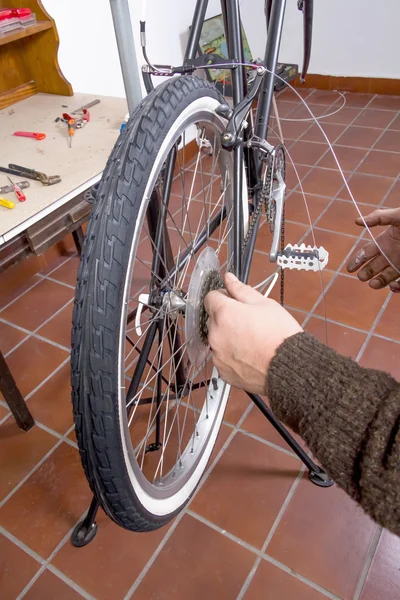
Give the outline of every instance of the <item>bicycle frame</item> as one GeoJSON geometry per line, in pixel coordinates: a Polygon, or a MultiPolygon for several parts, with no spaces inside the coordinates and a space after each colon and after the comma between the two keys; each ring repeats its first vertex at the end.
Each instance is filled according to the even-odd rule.
{"type": "MultiPolygon", "coordinates": [[[[268,34],[264,60],[264,65],[267,70],[264,76],[258,96],[258,104],[255,123],[255,135],[262,139],[266,139],[271,109],[274,86],[274,75],[277,64],[282,32],[286,0],[267,0],[265,5],[268,34]]],[[[229,57],[226,62],[238,62],[239,64],[231,69],[232,77],[233,102],[234,106],[244,99],[247,89],[243,47],[242,43],[239,0],[221,0],[221,8],[223,17],[229,57]]],[[[234,209],[233,215],[234,223],[234,242],[233,253],[235,274],[243,280],[247,281],[257,233],[256,227],[243,256],[241,251],[243,226],[242,220],[241,205],[242,181],[243,172],[240,166],[243,160],[243,144],[234,149],[234,178],[233,187],[234,209]]],[[[196,57],[198,51],[201,32],[209,0],[197,0],[184,59],[184,65],[189,66],[196,57]]],[[[262,164],[259,151],[250,148],[245,157],[250,188],[255,189],[255,194],[260,193],[256,186],[261,176],[262,164]]],[[[248,133],[244,129],[244,137],[248,133]]]]}
{"type": "MultiPolygon", "coordinates": [[[[233,248],[233,266],[235,274],[243,281],[247,281],[259,225],[255,226],[244,253],[242,253],[243,237],[243,228],[241,204],[243,170],[242,165],[245,160],[249,188],[253,194],[253,200],[258,203],[261,185],[262,163],[260,151],[255,148],[245,148],[242,142],[232,149],[234,155],[233,208],[233,229],[234,233],[233,248]]],[[[254,134],[258,139],[266,139],[273,97],[275,73],[281,40],[286,0],[265,0],[265,9],[268,34],[263,65],[267,67],[260,88],[257,92],[258,102],[254,134]]],[[[231,68],[233,106],[235,107],[246,98],[247,90],[247,82],[241,31],[239,0],[220,0],[229,57],[222,62],[235,64],[231,68]]],[[[184,57],[183,67],[171,68],[171,73],[191,73],[200,67],[197,56],[202,29],[208,5],[208,0],[197,0],[184,57]]],[[[142,73],[147,93],[154,89],[149,72],[144,69],[142,73]]],[[[243,143],[249,140],[248,130],[243,129],[243,143]]],[[[207,61],[207,67],[218,68],[218,64],[207,61]]]]}
{"type": "MultiPolygon", "coordinates": [[[[243,161],[245,161],[249,188],[253,197],[253,202],[258,205],[261,192],[263,163],[260,150],[253,147],[245,147],[245,143],[250,140],[248,129],[244,128],[241,133],[243,140],[232,148],[234,169],[233,178],[233,267],[235,274],[243,281],[247,283],[258,230],[258,221],[254,227],[243,253],[243,213],[242,209],[243,177],[243,161]]],[[[258,99],[254,134],[261,139],[266,139],[273,97],[275,73],[281,38],[286,0],[266,0],[265,5],[268,36],[265,53],[264,64],[267,70],[262,76],[261,84],[255,95],[258,99]]],[[[233,105],[235,109],[245,99],[248,92],[241,31],[239,0],[220,0],[229,56],[223,63],[234,63],[231,69],[233,105]]],[[[208,5],[208,0],[197,0],[182,67],[170,68],[170,74],[179,73],[191,73],[200,67],[198,53],[202,29],[208,5]]],[[[163,209],[157,207],[157,197],[150,201],[147,218],[154,223],[151,228],[155,247],[159,255],[166,251],[156,225],[158,216],[166,210],[165,199],[163,209]]],[[[136,371],[140,374],[132,380],[127,395],[127,402],[134,395],[147,359],[148,352],[142,352],[140,366],[136,371]]],[[[171,180],[174,166],[174,158],[166,163],[165,181],[171,180]]],[[[148,92],[154,89],[149,72],[143,69],[144,82],[148,92]]],[[[167,275],[160,267],[160,262],[156,257],[153,267],[162,279],[167,275]]],[[[215,223],[209,224],[208,232],[219,223],[222,215],[218,214],[214,218],[215,223]]],[[[147,334],[145,343],[157,334],[155,329],[147,334]]],[[[169,278],[180,267],[179,263],[169,273],[169,278]]],[[[178,387],[185,380],[179,372],[178,387]]],[[[184,264],[187,257],[183,255],[180,259],[180,264],[184,264]]],[[[136,311],[132,312],[127,321],[134,319],[136,311]]],[[[212,66],[218,69],[218,63],[214,62],[212,66]]],[[[242,125],[247,113],[240,120],[242,125]]],[[[204,243],[201,237],[199,244],[204,243]]]]}

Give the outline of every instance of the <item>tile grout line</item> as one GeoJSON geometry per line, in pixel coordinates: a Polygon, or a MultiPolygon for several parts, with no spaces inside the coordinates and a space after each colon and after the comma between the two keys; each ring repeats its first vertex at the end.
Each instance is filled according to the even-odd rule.
{"type": "MultiPolygon", "coordinates": [[[[329,323],[342,327],[346,328],[353,331],[367,335],[369,334],[369,330],[364,330],[347,324],[342,322],[336,321],[327,317],[313,313],[311,316],[309,312],[287,305],[286,308],[290,310],[294,310],[303,313],[305,318],[309,317],[325,321],[325,320],[329,323]]],[[[374,333],[374,336],[387,341],[392,342],[396,344],[400,344],[400,338],[399,340],[385,336],[380,334],[374,333]]],[[[389,297],[392,298],[391,294],[389,297]]]]}
{"type": "Polygon", "coordinates": [[[0,508],[2,508],[6,503],[23,485],[40,467],[62,443],[62,440],[55,438],[56,443],[35,465],[19,482],[0,502],[0,508]]]}
{"type": "MultiPolygon", "coordinates": [[[[40,459],[28,473],[9,493],[4,499],[0,501],[0,508],[15,494],[30,477],[53,453],[64,441],[75,448],[77,447],[75,443],[66,436],[73,430],[73,426],[69,428],[64,436],[60,435],[46,426],[40,423],[38,423],[39,428],[45,430],[54,437],[57,441],[53,447],[40,459]]],[[[28,399],[39,389],[58,371],[65,365],[69,358],[68,358],[44,380],[29,394],[25,397],[28,399]]],[[[1,423],[7,420],[13,414],[10,412],[1,423]]]]}
{"type": "MultiPolygon", "coordinates": [[[[22,292],[11,301],[0,309],[0,316],[2,312],[8,308],[15,302],[21,298],[28,292],[37,286],[42,280],[42,278],[37,278],[39,279],[32,284],[32,285],[22,292]]],[[[35,273],[34,277],[38,277],[37,273],[36,275],[35,273]]]]}
{"type": "Polygon", "coordinates": [[[359,578],[353,598],[353,600],[359,600],[361,593],[369,572],[375,553],[383,532],[383,528],[378,527],[371,542],[369,550],[362,570],[359,578]]]}
{"type": "Polygon", "coordinates": [[[321,593],[332,600],[343,600],[318,584],[296,572],[289,567],[265,553],[231,533],[221,528],[202,516],[190,510],[188,513],[191,517],[202,523],[227,538],[253,553],[254,554],[272,564],[281,570],[321,593]]]}
{"type": "MultiPolygon", "coordinates": [[[[41,283],[46,276],[40,275],[38,272],[31,277],[38,277],[39,279],[32,284],[32,285],[22,292],[11,301],[0,309],[0,314],[11,305],[22,297],[28,292],[35,287],[40,283],[41,283]]],[[[73,257],[69,257],[61,264],[56,267],[51,271],[47,274],[49,275],[59,268],[60,267],[67,263],[73,257]]],[[[56,280],[59,283],[58,281],[56,280]]]]}
{"type": "Polygon", "coordinates": [[[47,566],[47,569],[60,579],[63,581],[80,594],[87,600],[97,600],[94,596],[89,593],[72,579],[67,576],[60,570],[56,566],[55,568],[50,562],[47,566]]]}
{"type": "Polygon", "coordinates": [[[0,524],[0,534],[4,535],[9,541],[13,542],[16,546],[22,550],[32,558],[42,565],[45,563],[45,559],[38,554],[18,538],[15,536],[2,526],[0,524]]]}
{"type": "MultiPolygon", "coordinates": [[[[0,427],[5,421],[9,420],[8,419],[11,415],[12,414],[10,410],[1,420],[0,418],[0,427]]],[[[4,407],[7,408],[9,410],[7,405],[4,407]]],[[[1,403],[2,406],[5,406],[3,405],[5,404],[1,403]]]]}
{"type": "Polygon", "coordinates": [[[50,281],[54,283],[57,283],[69,289],[75,290],[76,286],[74,286],[65,282],[56,279],[51,277],[48,275],[42,275],[38,274],[39,278],[40,276],[42,280],[46,280],[50,281]]]}
{"type": "Polygon", "coordinates": [[[327,318],[325,317],[326,307],[325,301],[327,293],[332,286],[334,282],[338,277],[341,273],[341,271],[346,263],[353,252],[358,243],[362,240],[363,233],[362,232],[355,242],[353,246],[347,254],[327,284],[322,288],[321,293],[315,302],[312,306],[307,316],[304,321],[303,326],[306,326],[308,322],[312,317],[314,312],[321,302],[324,308],[324,314],[322,317],[325,322],[327,322],[327,318]]]}
{"type": "Polygon", "coordinates": [[[1,322],[17,329],[25,333],[26,331],[27,336],[10,349],[4,356],[6,358],[14,351],[20,347],[24,342],[33,337],[36,339],[39,339],[63,350],[70,352],[70,348],[69,348],[38,334],[39,330],[46,325],[55,317],[59,314],[72,303],[73,303],[74,299],[72,298],[62,306],[53,313],[44,321],[37,327],[34,330],[30,331],[4,318],[0,318],[0,322],[1,322]]]}
{"type": "Polygon", "coordinates": [[[361,359],[370,340],[373,334],[375,329],[379,322],[392,296],[392,293],[389,293],[384,301],[382,306],[376,317],[364,342],[356,357],[355,362],[359,362],[361,359]]]}
{"type": "Polygon", "coordinates": [[[294,572],[291,568],[277,560],[267,554],[262,557],[267,561],[283,571],[299,580],[303,583],[314,589],[332,600],[344,600],[339,597],[325,588],[324,588],[315,582],[298,573],[294,572]]]}
{"type": "Polygon", "coordinates": [[[47,377],[42,380],[40,384],[39,384],[30,392],[25,396],[25,401],[29,400],[34,394],[58,372],[70,361],[70,357],[68,356],[67,356],[60,365],[53,370],[47,377]]]}
{"type": "MultiPolygon", "coordinates": [[[[43,423],[39,421],[35,420],[35,425],[41,429],[52,435],[59,440],[65,441],[68,444],[76,449],[79,449],[77,444],[74,441],[67,437],[74,429],[74,425],[70,426],[64,434],[61,434],[55,430],[49,427],[43,423]]],[[[12,414],[10,410],[9,413],[4,418],[0,420],[0,426],[12,416],[12,414]]],[[[0,400],[0,406],[8,408],[7,404],[0,400]]]]}
{"type": "Polygon", "coordinates": [[[71,349],[58,343],[43,336],[38,335],[32,332],[19,342],[7,352],[8,353],[4,355],[4,359],[8,357],[24,343],[30,339],[34,339],[42,341],[47,343],[52,346],[64,351],[66,351],[70,353],[71,349]]]}
{"type": "Polygon", "coordinates": [[[148,561],[123,598],[123,600],[130,600],[154,563],[163,549],[166,544],[185,515],[187,511],[182,510],[175,519],[158,546],[148,561]]]}
{"type": "MultiPolygon", "coordinates": [[[[227,421],[224,421],[223,424],[231,429],[237,429],[237,432],[241,433],[246,436],[267,446],[283,453],[287,455],[300,461],[302,460],[294,453],[290,450],[280,446],[266,439],[240,427],[235,426],[227,421]]],[[[250,406],[253,408],[253,405],[250,406]]]]}
{"type": "MultiPolygon", "coordinates": [[[[265,554],[269,543],[273,536],[295,492],[306,469],[304,464],[302,464],[301,468],[288,493],[278,513],[261,549],[262,554],[265,554]]],[[[255,561],[238,595],[236,600],[242,600],[247,592],[249,587],[260,564],[263,556],[258,556],[255,561]]]]}
{"type": "MultiPolygon", "coordinates": [[[[97,600],[82,588],[73,580],[67,576],[61,571],[52,565],[50,563],[61,548],[70,537],[75,527],[75,526],[69,530],[46,559],[42,559],[43,563],[39,570],[32,578],[18,596],[16,600],[21,600],[31,588],[37,580],[46,569],[50,570],[55,575],[61,579],[76,591],[80,593],[87,600],[97,600]]],[[[27,545],[27,548],[31,549],[27,545]]]]}
{"type": "Polygon", "coordinates": [[[76,449],[79,449],[77,444],[67,437],[74,429],[74,425],[69,428],[68,429],[65,434],[61,434],[42,423],[37,421],[35,421],[35,425],[36,425],[41,429],[52,435],[58,439],[63,441],[67,443],[69,445],[76,449]]]}

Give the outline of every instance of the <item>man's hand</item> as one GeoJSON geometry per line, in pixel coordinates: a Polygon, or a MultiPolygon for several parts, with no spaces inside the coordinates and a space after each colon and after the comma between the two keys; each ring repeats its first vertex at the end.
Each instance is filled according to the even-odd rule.
{"type": "Polygon", "coordinates": [[[303,330],[293,317],[275,301],[265,298],[258,292],[249,286],[242,284],[232,273],[226,273],[225,278],[225,286],[229,296],[222,291],[212,291],[205,298],[205,308],[209,316],[208,325],[208,339],[212,352],[214,364],[222,379],[233,386],[258,394],[265,394],[267,372],[271,361],[281,343],[288,337],[303,330]]]}
{"type": "MultiPolygon", "coordinates": [[[[359,281],[369,281],[369,286],[374,289],[381,289],[388,285],[393,292],[400,292],[400,281],[396,281],[400,276],[400,208],[395,209],[379,209],[374,211],[364,218],[368,227],[381,226],[390,225],[387,229],[376,238],[377,242],[396,269],[392,267],[381,253],[374,241],[367,242],[362,249],[358,251],[352,256],[347,265],[348,272],[354,272],[361,268],[358,274],[359,281]]],[[[362,218],[357,218],[355,222],[360,226],[364,226],[362,218]]]]}

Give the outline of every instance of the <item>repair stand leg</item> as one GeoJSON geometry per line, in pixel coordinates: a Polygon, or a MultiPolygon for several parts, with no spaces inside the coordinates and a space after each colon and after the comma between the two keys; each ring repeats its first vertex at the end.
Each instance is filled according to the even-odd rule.
{"type": "Polygon", "coordinates": [[[95,520],[99,506],[99,504],[94,496],[89,508],[88,512],[85,518],[77,524],[71,536],[71,543],[76,547],[81,547],[86,545],[92,541],[96,534],[98,526],[95,520]]]}
{"type": "Polygon", "coordinates": [[[84,234],[81,226],[80,225],[77,229],[72,232],[73,239],[79,256],[81,256],[83,243],[84,239],[84,234]]]}
{"type": "Polygon", "coordinates": [[[2,353],[0,351],[0,389],[19,427],[24,430],[27,431],[31,429],[35,423],[33,418],[22,396],[10,371],[2,353]]]}
{"type": "Polygon", "coordinates": [[[248,395],[257,407],[263,414],[295,453],[309,470],[309,479],[315,484],[321,487],[330,487],[334,483],[328,476],[326,472],[313,462],[307,454],[296,441],[293,437],[275,416],[269,407],[262,399],[260,396],[247,392],[248,395]]]}

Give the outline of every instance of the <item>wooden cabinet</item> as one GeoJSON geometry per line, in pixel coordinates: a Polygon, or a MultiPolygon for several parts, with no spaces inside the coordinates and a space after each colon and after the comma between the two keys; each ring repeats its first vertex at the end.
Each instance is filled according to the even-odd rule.
{"type": "Polygon", "coordinates": [[[26,7],[31,9],[36,15],[37,20],[36,24],[26,28],[13,31],[0,37],[0,109],[40,92],[68,96],[73,94],[72,86],[63,75],[60,69],[57,58],[59,43],[58,35],[55,23],[43,6],[40,0],[0,0],[0,8],[17,8],[26,7]]]}

